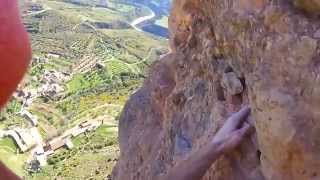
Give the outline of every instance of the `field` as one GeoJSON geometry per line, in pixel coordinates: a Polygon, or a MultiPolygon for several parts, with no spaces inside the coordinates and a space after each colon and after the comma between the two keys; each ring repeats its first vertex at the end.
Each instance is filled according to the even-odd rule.
{"type": "Polygon", "coordinates": [[[11,169],[16,173],[21,176],[25,175],[24,163],[27,157],[27,155],[25,154],[20,154],[19,151],[14,143],[12,139],[8,138],[4,138],[0,140],[0,160],[4,163],[11,169]]]}

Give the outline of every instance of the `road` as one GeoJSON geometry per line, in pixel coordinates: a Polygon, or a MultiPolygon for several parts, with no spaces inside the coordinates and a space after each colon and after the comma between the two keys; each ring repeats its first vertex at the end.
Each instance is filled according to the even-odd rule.
{"type": "Polygon", "coordinates": [[[44,9],[40,11],[31,12],[25,15],[26,16],[32,16],[46,12],[48,9],[44,9]]]}
{"type": "Polygon", "coordinates": [[[38,127],[32,127],[30,130],[30,132],[34,139],[36,143],[36,146],[29,152],[31,152],[29,158],[28,162],[29,161],[33,160],[34,156],[41,156],[44,151],[44,143],[42,138],[37,128],[38,127]]]}
{"type": "Polygon", "coordinates": [[[134,20],[131,24],[132,27],[136,30],[141,32],[143,31],[142,29],[138,27],[138,25],[146,21],[153,19],[155,16],[155,14],[149,7],[142,5],[139,6],[146,7],[148,9],[150,9],[148,10],[152,13],[150,15],[141,17],[134,20]]]}

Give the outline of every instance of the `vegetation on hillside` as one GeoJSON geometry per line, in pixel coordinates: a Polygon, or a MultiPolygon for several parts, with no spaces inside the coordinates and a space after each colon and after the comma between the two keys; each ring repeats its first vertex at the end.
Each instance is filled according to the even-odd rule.
{"type": "Polygon", "coordinates": [[[139,88],[150,66],[159,56],[167,51],[167,43],[164,39],[137,31],[130,27],[130,23],[134,18],[149,14],[148,10],[141,6],[135,6],[131,2],[117,1],[107,1],[107,6],[101,6],[101,0],[39,0],[26,8],[22,8],[24,24],[30,35],[33,51],[33,62],[28,73],[18,89],[25,93],[32,92],[32,103],[28,106],[24,105],[25,101],[23,98],[12,98],[6,109],[1,111],[0,122],[0,131],[18,127],[27,128],[31,125],[20,113],[21,109],[26,109],[39,119],[37,128],[45,142],[60,135],[66,130],[75,126],[84,121],[95,119],[104,119],[108,125],[103,125],[94,132],[87,133],[73,139],[75,146],[72,150],[63,149],[48,158],[49,165],[39,171],[30,170],[26,175],[26,161],[29,157],[28,153],[20,154],[12,139],[6,138],[0,139],[0,159],[21,176],[25,176],[28,179],[52,179],[52,177],[67,179],[105,179],[116,162],[118,154],[117,131],[117,121],[124,105],[131,94],[139,88]],[[51,93],[44,90],[54,84],[58,87],[51,93]]]}
{"type": "Polygon", "coordinates": [[[116,163],[119,152],[117,145],[117,127],[113,126],[109,126],[105,125],[100,127],[94,132],[79,136],[73,140],[75,146],[72,150],[62,149],[57,153],[49,158],[48,161],[49,165],[43,169],[40,173],[34,173],[29,176],[34,179],[38,180],[63,179],[89,179],[91,178],[105,180],[110,174],[115,163],[116,163]]]}

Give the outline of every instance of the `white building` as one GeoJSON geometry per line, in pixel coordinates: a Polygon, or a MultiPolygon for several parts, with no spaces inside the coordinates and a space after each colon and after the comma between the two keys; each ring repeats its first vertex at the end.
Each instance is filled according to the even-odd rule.
{"type": "Polygon", "coordinates": [[[60,55],[58,54],[52,53],[48,53],[47,56],[49,58],[60,58],[60,55]]]}
{"type": "Polygon", "coordinates": [[[22,116],[31,122],[33,126],[37,126],[38,125],[38,121],[37,117],[32,115],[29,111],[25,110],[22,110],[21,113],[22,116]]]}
{"type": "Polygon", "coordinates": [[[100,0],[100,6],[107,7],[107,0],[100,0]]]}
{"type": "Polygon", "coordinates": [[[66,146],[69,150],[73,148],[74,146],[74,145],[71,140],[72,139],[68,138],[65,140],[65,144],[66,146]]]}
{"type": "Polygon", "coordinates": [[[8,136],[12,138],[16,143],[19,148],[22,152],[26,152],[27,151],[36,145],[36,143],[33,137],[28,130],[28,129],[15,128],[14,130],[9,130],[4,132],[4,136],[8,136]]]}
{"type": "Polygon", "coordinates": [[[35,158],[39,163],[41,167],[48,165],[47,164],[47,157],[44,153],[42,154],[38,154],[40,155],[36,154],[35,157],[35,158]]]}

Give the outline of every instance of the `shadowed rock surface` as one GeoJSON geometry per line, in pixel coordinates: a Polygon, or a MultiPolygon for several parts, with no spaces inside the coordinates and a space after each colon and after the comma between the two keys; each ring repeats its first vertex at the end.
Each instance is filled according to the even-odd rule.
{"type": "Polygon", "coordinates": [[[228,116],[245,104],[250,104],[257,133],[230,156],[220,158],[207,173],[203,180],[320,180],[320,110],[320,79],[319,36],[320,38],[319,0],[306,1],[244,0],[209,0],[205,1],[191,0],[174,0],[170,21],[170,41],[172,52],[154,65],[143,87],[130,98],[120,119],[120,140],[121,156],[113,175],[116,180],[154,180],[192,152],[197,150],[209,142],[228,116]]]}

